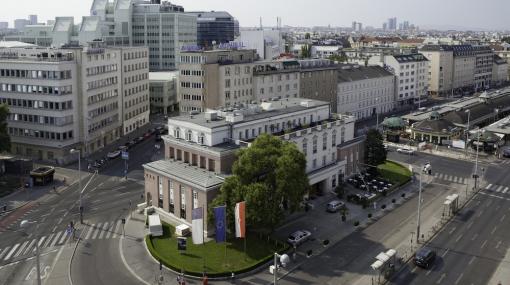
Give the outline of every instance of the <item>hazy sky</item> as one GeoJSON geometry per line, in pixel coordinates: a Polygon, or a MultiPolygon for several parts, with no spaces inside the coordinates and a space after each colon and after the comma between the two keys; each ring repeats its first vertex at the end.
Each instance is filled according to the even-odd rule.
{"type": "MultiPolygon", "coordinates": [[[[366,26],[381,27],[383,21],[392,16],[398,17],[398,21],[407,20],[420,26],[439,26],[510,30],[510,0],[362,0],[197,0],[176,0],[171,2],[184,6],[185,10],[226,10],[239,19],[241,26],[254,26],[259,24],[259,17],[263,18],[264,25],[275,25],[277,16],[282,17],[284,25],[299,26],[350,26],[352,21],[360,21],[366,26]]],[[[81,16],[88,15],[92,0],[1,0],[0,19],[11,22],[17,18],[26,18],[28,14],[38,14],[41,22],[58,16],[75,16],[78,23],[81,16]]]]}

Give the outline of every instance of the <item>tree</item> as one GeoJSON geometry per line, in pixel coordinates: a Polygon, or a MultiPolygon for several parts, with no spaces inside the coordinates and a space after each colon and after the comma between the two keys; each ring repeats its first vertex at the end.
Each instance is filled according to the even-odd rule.
{"type": "Polygon", "coordinates": [[[11,145],[10,137],[9,137],[7,129],[7,122],[6,122],[9,111],[7,105],[1,104],[0,105],[0,153],[6,151],[10,151],[11,145]]]}
{"type": "Polygon", "coordinates": [[[384,147],[382,134],[378,131],[374,129],[370,129],[367,134],[365,145],[365,164],[372,166],[376,166],[385,162],[386,160],[387,152],[384,147]]]}
{"type": "MultiPolygon", "coordinates": [[[[286,210],[292,213],[298,209],[304,194],[309,190],[309,182],[306,173],[306,159],[304,155],[294,144],[282,141],[279,137],[263,134],[256,139],[250,147],[242,149],[238,152],[236,161],[233,166],[233,175],[227,178],[222,186],[218,195],[211,204],[211,208],[220,205],[227,205],[228,228],[233,230],[234,220],[234,207],[236,202],[246,201],[246,224],[256,228],[273,230],[283,220],[286,210]]],[[[212,221],[213,217],[210,215],[212,221]]]]}
{"type": "Polygon", "coordinates": [[[305,39],[310,39],[310,34],[308,31],[305,35],[305,39]]]}
{"type": "Polygon", "coordinates": [[[507,42],[506,43],[510,44],[510,37],[504,37],[500,40],[503,42],[507,42]]]}
{"type": "Polygon", "coordinates": [[[301,47],[301,54],[303,58],[310,58],[311,56],[311,50],[310,45],[306,44],[303,44],[301,47]]]}
{"type": "Polygon", "coordinates": [[[341,54],[335,54],[331,55],[328,59],[332,61],[343,62],[347,62],[348,59],[344,52],[341,52],[341,54]]]}

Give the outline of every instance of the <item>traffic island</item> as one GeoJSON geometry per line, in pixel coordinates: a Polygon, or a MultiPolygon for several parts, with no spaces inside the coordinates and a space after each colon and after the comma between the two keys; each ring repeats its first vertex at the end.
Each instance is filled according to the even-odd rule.
{"type": "Polygon", "coordinates": [[[171,225],[163,223],[163,235],[158,237],[146,236],[145,240],[148,250],[154,258],[173,271],[179,273],[183,272],[186,275],[191,276],[202,277],[205,271],[209,278],[226,277],[230,277],[233,272],[236,275],[252,271],[266,264],[272,260],[275,252],[283,253],[289,249],[289,245],[273,239],[268,239],[258,235],[248,233],[246,244],[246,254],[245,251],[245,244],[243,239],[231,239],[226,243],[217,243],[213,240],[202,244],[195,245],[192,241],[191,237],[186,238],[186,250],[178,251],[178,238],[175,234],[175,228],[171,225]]]}

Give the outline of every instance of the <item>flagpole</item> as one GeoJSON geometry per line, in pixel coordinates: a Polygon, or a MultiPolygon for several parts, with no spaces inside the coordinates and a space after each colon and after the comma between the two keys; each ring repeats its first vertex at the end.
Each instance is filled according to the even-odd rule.
{"type": "Polygon", "coordinates": [[[203,204],[203,208],[202,225],[202,234],[203,252],[203,266],[204,276],[205,276],[206,269],[206,265],[205,252],[206,254],[205,245],[204,231],[205,227],[205,210],[206,210],[204,205],[203,204]]]}
{"type": "Polygon", "coordinates": [[[225,248],[225,261],[228,267],[227,254],[227,207],[225,204],[225,213],[224,217],[225,233],[225,242],[224,240],[225,248]]]}

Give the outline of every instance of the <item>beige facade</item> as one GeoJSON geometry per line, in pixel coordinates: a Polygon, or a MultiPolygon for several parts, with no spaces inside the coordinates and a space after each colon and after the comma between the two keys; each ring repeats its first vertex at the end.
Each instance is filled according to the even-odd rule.
{"type": "Polygon", "coordinates": [[[475,62],[475,58],[470,55],[459,55],[454,57],[454,61],[453,88],[456,89],[470,87],[474,86],[475,62]]]}
{"type": "Polygon", "coordinates": [[[508,66],[509,66],[508,62],[500,57],[495,55],[494,58],[493,68],[492,73],[492,85],[495,86],[500,86],[508,82],[508,66]]]}
{"type": "Polygon", "coordinates": [[[151,113],[158,113],[167,114],[176,110],[177,110],[177,93],[178,77],[179,71],[173,71],[169,72],[149,72],[149,85],[150,105],[150,109],[151,113]]]}
{"type": "Polygon", "coordinates": [[[443,96],[451,92],[453,84],[453,51],[451,50],[437,49],[439,50],[425,50],[419,51],[429,60],[428,81],[428,92],[432,95],[443,96]]]}

